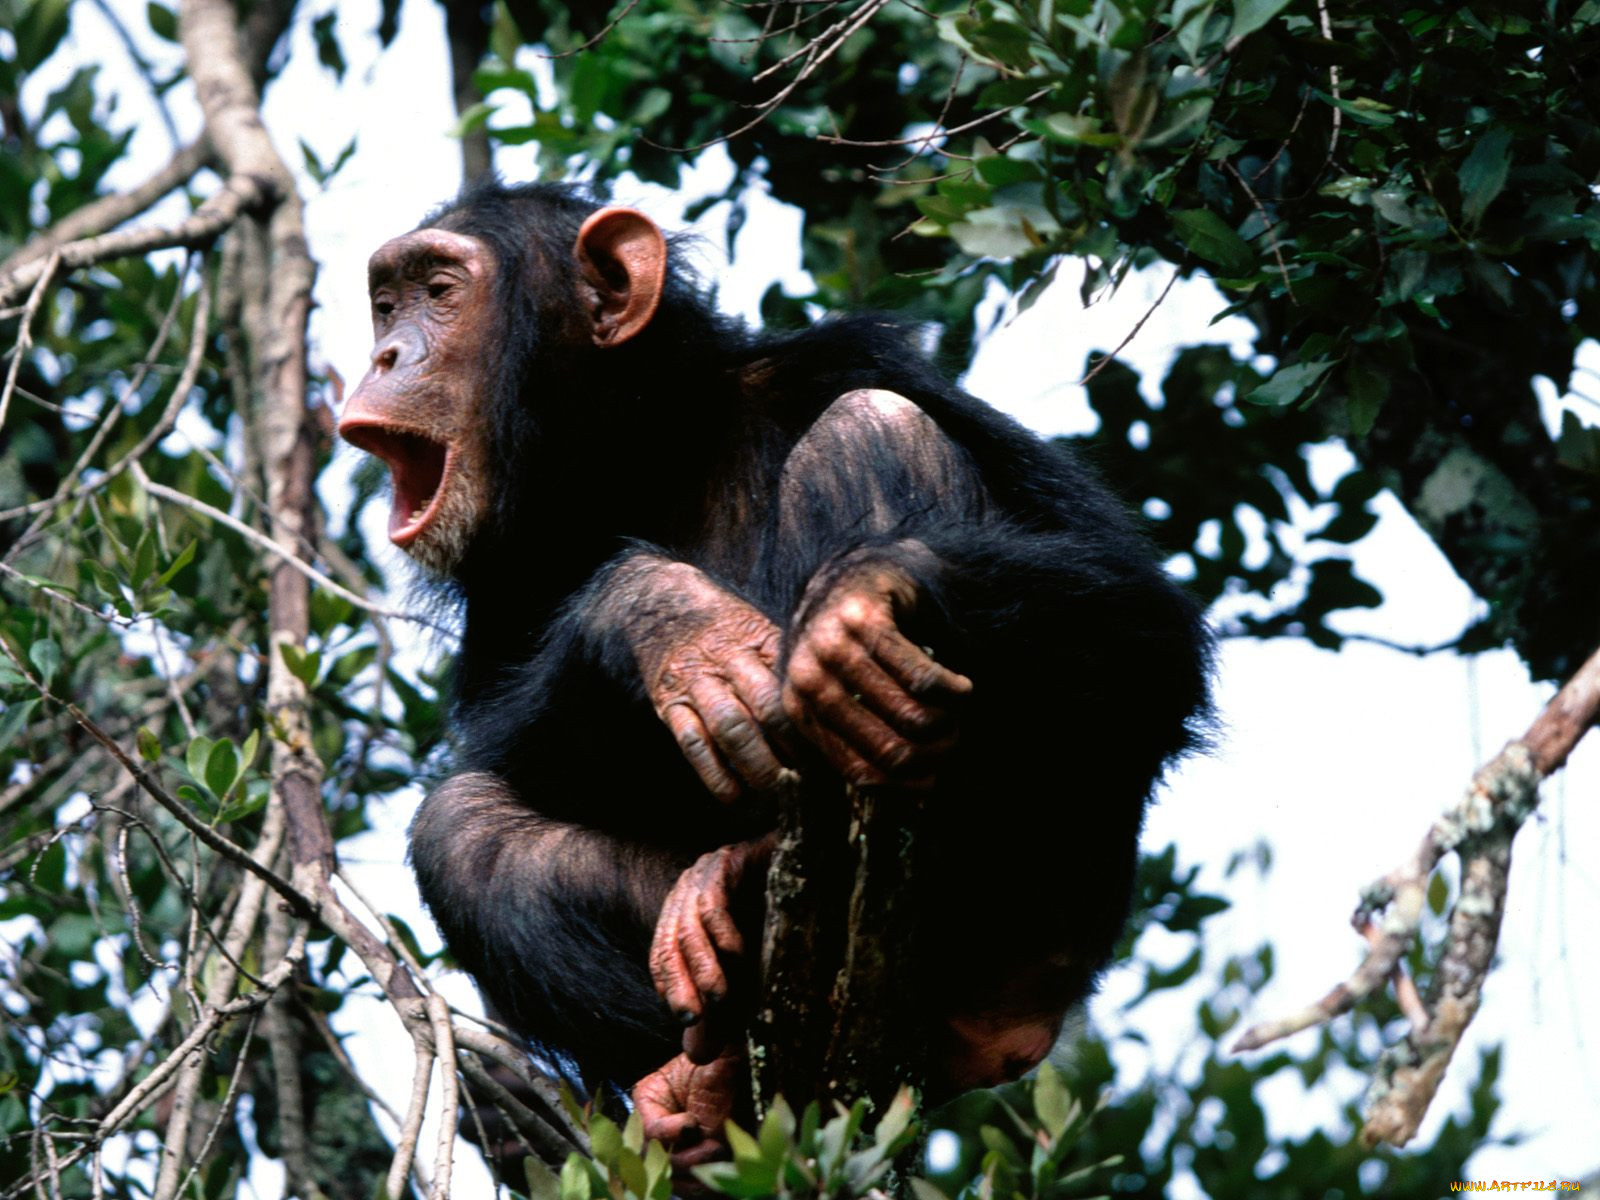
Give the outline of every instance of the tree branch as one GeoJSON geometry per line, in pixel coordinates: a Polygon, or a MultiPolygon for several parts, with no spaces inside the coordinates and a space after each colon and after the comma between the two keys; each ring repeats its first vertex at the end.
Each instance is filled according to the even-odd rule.
{"type": "Polygon", "coordinates": [[[143,213],[165,196],[188,181],[210,161],[210,149],[203,137],[177,150],[170,161],[141,184],[125,192],[103,196],[65,216],[54,225],[37,235],[0,264],[0,281],[23,265],[43,258],[55,249],[102,234],[143,213]]]}
{"type": "Polygon", "coordinates": [[[1537,805],[1540,782],[1562,767],[1600,714],[1600,652],[1595,652],[1556,695],[1526,731],[1477,772],[1464,797],[1436,820],[1410,859],[1367,888],[1353,919],[1369,940],[1369,951],[1352,975],[1317,1002],[1289,1016],[1253,1026],[1235,1043],[1235,1052],[1254,1050],[1347,1012],[1393,977],[1405,989],[1398,973],[1403,959],[1415,943],[1431,874],[1445,855],[1454,851],[1462,860],[1460,893],[1451,909],[1447,938],[1426,999],[1418,1003],[1412,990],[1400,996],[1412,1025],[1403,1043],[1385,1052],[1375,1072],[1363,1136],[1367,1144],[1403,1145],[1413,1137],[1481,1000],[1482,986],[1493,961],[1504,910],[1512,839],[1537,805]]]}
{"type": "MultiPolygon", "coordinates": [[[[71,241],[58,247],[61,269],[71,270],[117,258],[143,254],[153,250],[178,247],[203,248],[234,223],[244,211],[266,204],[274,195],[274,181],[259,175],[231,175],[219,191],[207,199],[190,217],[174,226],[132,229],[71,241]]],[[[44,272],[45,262],[36,258],[0,275],[0,304],[7,303],[34,285],[44,272]]]]}

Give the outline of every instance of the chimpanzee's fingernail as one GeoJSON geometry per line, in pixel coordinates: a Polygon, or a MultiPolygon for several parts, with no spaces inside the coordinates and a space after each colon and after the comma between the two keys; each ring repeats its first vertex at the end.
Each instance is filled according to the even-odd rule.
{"type": "Polygon", "coordinates": [[[687,1009],[680,1009],[675,1012],[676,1019],[684,1026],[690,1026],[696,1023],[700,1019],[699,1014],[687,1009]]]}

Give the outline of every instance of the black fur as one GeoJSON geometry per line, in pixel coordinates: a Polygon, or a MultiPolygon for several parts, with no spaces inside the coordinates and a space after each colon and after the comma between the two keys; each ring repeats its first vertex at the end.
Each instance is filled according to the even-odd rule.
{"type": "Polygon", "coordinates": [[[644,961],[660,894],[698,853],[748,834],[763,818],[758,805],[726,808],[710,798],[647,703],[628,649],[596,631],[593,615],[613,565],[643,547],[694,564],[787,628],[809,582],[864,546],[892,556],[898,539],[916,537],[938,561],[909,563],[923,593],[912,635],[975,682],[958,747],[935,796],[929,922],[960,978],[980,988],[987,963],[1046,945],[1071,951],[1074,990],[1087,991],[1125,920],[1144,806],[1165,765],[1191,745],[1208,712],[1208,636],[1194,604],[1168,579],[1121,507],[1082,465],[950,384],[915,350],[908,330],[876,317],[838,318],[786,336],[754,333],[714,313],[674,254],[673,281],[653,323],[630,343],[600,352],[571,334],[576,230],[597,204],[566,187],[489,185],[474,190],[427,222],[484,239],[496,252],[505,325],[493,407],[497,509],[458,571],[466,614],[454,726],[462,768],[499,775],[522,803],[464,822],[445,789],[427,802],[413,831],[413,858],[424,895],[453,949],[509,1021],[592,1076],[630,1083],[672,1055],[679,1031],[652,989],[644,961]],[[839,396],[860,388],[887,389],[914,402],[949,440],[934,445],[817,422],[839,396]],[[508,581],[507,564],[538,570],[535,590],[508,581]],[[801,486],[780,506],[778,481],[787,461],[801,486]],[[863,522],[867,511],[892,512],[890,524],[863,522]]]}

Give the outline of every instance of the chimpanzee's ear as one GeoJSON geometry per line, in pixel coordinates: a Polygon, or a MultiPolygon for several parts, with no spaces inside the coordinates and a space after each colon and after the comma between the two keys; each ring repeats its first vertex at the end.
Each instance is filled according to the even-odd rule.
{"type": "Polygon", "coordinates": [[[603,347],[619,345],[642,331],[653,317],[664,288],[668,248],[661,230],[647,215],[628,207],[609,207],[589,215],[578,232],[575,250],[584,286],[587,316],[594,343],[603,347]]]}

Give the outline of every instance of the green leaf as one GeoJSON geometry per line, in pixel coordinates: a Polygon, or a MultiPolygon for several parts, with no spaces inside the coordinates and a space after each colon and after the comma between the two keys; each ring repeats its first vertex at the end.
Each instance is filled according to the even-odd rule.
{"type": "Polygon", "coordinates": [[[197,735],[190,741],[185,754],[185,766],[190,776],[197,781],[204,782],[206,767],[215,742],[205,735],[197,735]]]}
{"type": "Polygon", "coordinates": [[[910,1129],[915,1109],[915,1095],[910,1087],[902,1085],[881,1118],[874,1132],[873,1142],[880,1147],[889,1146],[901,1139],[910,1129]]]}
{"type": "Polygon", "coordinates": [[[1351,434],[1356,437],[1364,437],[1370,432],[1389,393],[1389,380],[1387,374],[1369,366],[1361,365],[1352,367],[1346,374],[1347,416],[1351,434]]]}
{"type": "Polygon", "coordinates": [[[176,795],[187,802],[194,808],[209,816],[213,810],[211,803],[200,790],[189,784],[181,784],[176,789],[176,795]]]}
{"type": "Polygon", "coordinates": [[[241,772],[253,765],[260,743],[260,730],[253,730],[246,739],[240,751],[240,768],[241,772]]]}
{"type": "Polygon", "coordinates": [[[62,658],[60,648],[57,643],[49,639],[41,639],[32,643],[29,650],[29,659],[39,675],[41,684],[48,686],[60,667],[62,658]]]}
{"type": "Polygon", "coordinates": [[[320,63],[332,72],[337,80],[342,81],[347,66],[336,30],[338,15],[336,10],[331,10],[314,19],[312,23],[312,33],[320,63]]]}
{"type": "Polygon", "coordinates": [[[139,754],[146,762],[157,762],[161,758],[162,752],[161,744],[156,736],[149,728],[142,726],[137,730],[136,741],[139,754]]]}
{"type": "Polygon", "coordinates": [[[618,1155],[623,1147],[621,1132],[615,1123],[604,1116],[596,1115],[590,1125],[590,1138],[592,1154],[596,1162],[609,1169],[615,1165],[618,1155]]]}
{"type": "Polygon", "coordinates": [[[263,781],[255,781],[262,786],[253,789],[246,795],[222,807],[215,818],[217,824],[239,821],[264,808],[270,797],[270,787],[263,781]]]}
{"type": "Polygon", "coordinates": [[[671,1194],[672,1176],[670,1155],[659,1141],[651,1140],[646,1149],[644,1159],[646,1178],[646,1197],[650,1200],[669,1200],[671,1194]]]}
{"type": "Polygon", "coordinates": [[[645,1166],[640,1154],[624,1145],[619,1151],[615,1175],[621,1181],[631,1196],[643,1198],[648,1190],[645,1166]]]}
{"type": "Polygon", "coordinates": [[[134,550],[129,581],[130,586],[137,591],[155,570],[157,547],[153,530],[146,530],[139,540],[134,550]]]}
{"type": "Polygon", "coordinates": [[[1244,397],[1247,402],[1268,406],[1284,407],[1295,403],[1318,387],[1333,365],[1332,360],[1318,360],[1279,369],[1265,382],[1244,397]]]}
{"type": "Polygon", "coordinates": [[[1035,1112],[1041,1123],[1052,1139],[1059,1138],[1072,1118],[1074,1106],[1071,1094],[1051,1063],[1047,1060],[1040,1067],[1034,1084],[1033,1101],[1035,1112]]]}
{"type": "Polygon", "coordinates": [[[1171,220],[1178,240],[1199,257],[1217,266],[1225,277],[1236,278],[1250,275],[1256,270],[1257,257],[1250,245],[1218,216],[1208,209],[1188,209],[1171,212],[1171,220]]]}
{"type": "Polygon", "coordinates": [[[147,6],[147,19],[151,29],[162,39],[176,43],[178,39],[177,19],[174,10],[153,0],[147,6]]]}
{"type": "Polygon", "coordinates": [[[1497,126],[1478,140],[1458,171],[1458,181],[1461,187],[1463,216],[1469,225],[1477,225],[1491,203],[1503,190],[1508,178],[1511,161],[1511,131],[1497,126]]]}
{"type": "Polygon", "coordinates": [[[768,1161],[781,1162],[794,1136],[796,1125],[794,1114],[783,1097],[777,1096],[773,1100],[760,1127],[758,1136],[763,1156],[768,1161]]]}
{"type": "Polygon", "coordinates": [[[1446,910],[1449,897],[1449,884],[1443,875],[1436,872],[1430,880],[1427,893],[1427,900],[1429,908],[1436,916],[1443,915],[1446,910]]]}
{"type": "Polygon", "coordinates": [[[194,559],[197,549],[198,541],[191,541],[170,563],[157,579],[157,586],[166,587],[178,573],[194,559]]]}
{"type": "Polygon", "coordinates": [[[0,750],[4,750],[23,728],[36,706],[41,702],[37,699],[31,699],[9,704],[0,716],[0,750]]]}
{"type": "Polygon", "coordinates": [[[238,753],[231,740],[224,738],[215,742],[206,760],[204,780],[207,787],[221,800],[227,797],[240,775],[238,753]]]}
{"type": "Polygon", "coordinates": [[[1288,0],[1237,0],[1234,9],[1233,21],[1229,31],[1229,41],[1242,38],[1261,28],[1288,6],[1288,0]]]}
{"type": "Polygon", "coordinates": [[[569,1155],[561,1171],[559,1181],[559,1200],[591,1200],[591,1177],[589,1169],[580,1155],[574,1153],[569,1155]]]}
{"type": "Polygon", "coordinates": [[[634,125],[643,127],[665,114],[671,106],[671,93],[665,89],[657,87],[648,89],[640,99],[628,119],[634,125]]]}
{"type": "Polygon", "coordinates": [[[280,642],[278,646],[280,657],[291,674],[309,689],[314,688],[320,671],[321,659],[320,652],[307,652],[289,642],[280,642]]]}
{"type": "Polygon", "coordinates": [[[963,252],[973,256],[1001,259],[1017,258],[1042,248],[1047,244],[1041,234],[1041,229],[1048,231],[1053,223],[1047,212],[1027,206],[1006,205],[980,209],[968,214],[965,220],[950,225],[948,232],[963,252]]]}
{"type": "Polygon", "coordinates": [[[498,106],[488,101],[479,101],[463,112],[448,132],[448,136],[460,138],[484,125],[490,117],[498,110],[498,106]]]}
{"type": "Polygon", "coordinates": [[[764,1158],[760,1145],[751,1135],[730,1121],[726,1128],[728,1143],[735,1162],[763,1162],[764,1158]]]}

